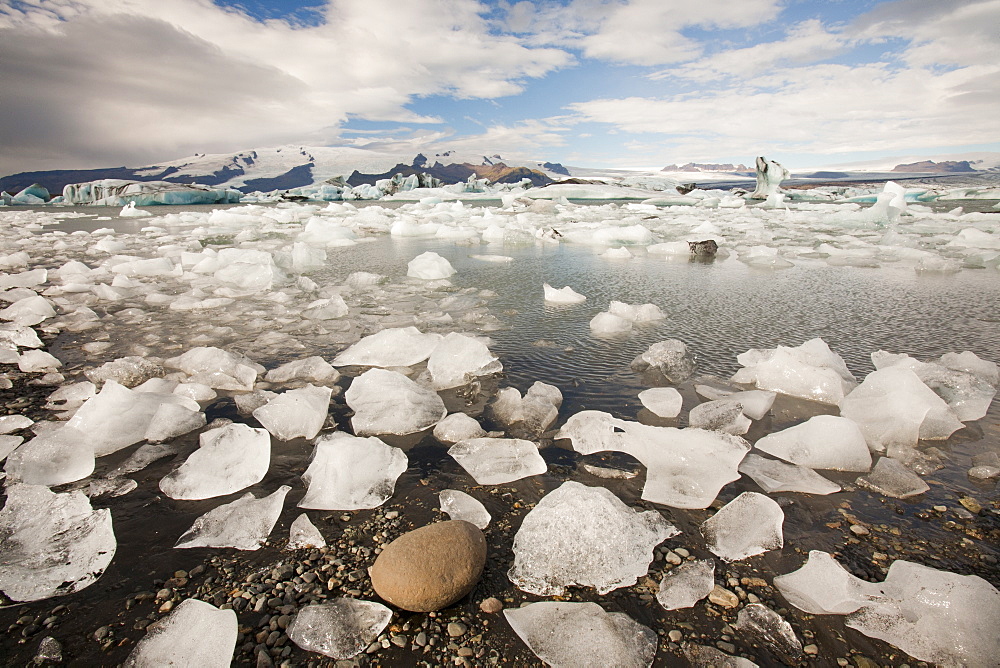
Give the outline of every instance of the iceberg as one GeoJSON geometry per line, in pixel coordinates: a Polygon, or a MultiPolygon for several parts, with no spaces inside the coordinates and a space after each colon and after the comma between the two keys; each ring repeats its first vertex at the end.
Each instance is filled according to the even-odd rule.
{"type": "Polygon", "coordinates": [[[685,562],[665,574],[660,584],[656,599],[666,610],[674,610],[693,607],[697,602],[707,597],[715,587],[715,564],[712,558],[685,562]]]}
{"type": "Polygon", "coordinates": [[[220,548],[232,548],[251,551],[259,549],[267,539],[281,512],[286,494],[291,488],[284,484],[269,495],[258,500],[250,491],[235,501],[218,507],[197,518],[190,528],[178,539],[175,548],[215,547],[220,548]]]}
{"type": "MultiPolygon", "coordinates": [[[[205,426],[206,422],[206,417],[204,413],[193,410],[187,405],[168,403],[162,403],[151,418],[144,434],[144,439],[151,443],[161,443],[178,437],[205,426]]],[[[177,396],[184,397],[184,395],[177,393],[177,396]]]]}
{"type": "Polygon", "coordinates": [[[0,564],[0,589],[13,601],[34,601],[73,593],[89,586],[99,578],[115,555],[117,544],[113,531],[111,512],[107,509],[94,510],[86,496],[78,491],[57,494],[40,485],[7,483],[6,504],[0,512],[0,564]]]}
{"type": "Polygon", "coordinates": [[[625,333],[631,331],[632,327],[632,321],[617,315],[606,312],[600,312],[590,322],[590,330],[596,335],[615,335],[625,333]]]}
{"type": "Polygon", "coordinates": [[[300,648],[339,660],[349,659],[362,652],[377,639],[392,618],[392,610],[378,603],[348,598],[336,598],[323,603],[305,606],[296,614],[288,628],[288,636],[300,648]]]}
{"type": "Polygon", "coordinates": [[[448,414],[442,398],[432,390],[421,386],[398,372],[373,367],[354,380],[345,394],[345,401],[355,413],[351,420],[354,433],[359,436],[383,434],[405,435],[422,431],[435,425],[448,414]]]}
{"type": "Polygon", "coordinates": [[[157,668],[163,666],[198,666],[202,668],[225,668],[231,665],[238,636],[237,614],[231,609],[221,610],[210,604],[197,599],[184,599],[170,614],[147,627],[147,633],[137,644],[124,663],[125,668],[157,668]]]}
{"type": "Polygon", "coordinates": [[[335,367],[353,366],[390,367],[409,367],[429,359],[442,338],[439,334],[423,334],[414,327],[384,329],[362,339],[336,356],[332,363],[335,367]]]}
{"type": "Polygon", "coordinates": [[[773,391],[827,404],[837,404],[856,387],[856,381],[841,357],[831,351],[822,339],[814,338],[797,347],[778,346],[774,349],[752,349],[737,356],[737,360],[743,367],[731,378],[734,383],[755,384],[759,389],[773,391]]]}
{"type": "Polygon", "coordinates": [[[566,587],[577,585],[593,587],[601,594],[636,583],[639,577],[646,574],[656,545],[680,532],[656,511],[639,512],[627,506],[608,490],[600,487],[588,487],[573,481],[568,481],[544,496],[524,518],[513,542],[514,562],[508,574],[510,580],[523,591],[541,596],[564,595],[566,587]]]}
{"type": "Polygon", "coordinates": [[[280,440],[287,441],[296,438],[312,439],[319,433],[327,419],[332,391],[329,387],[318,387],[310,384],[305,387],[284,392],[271,399],[264,405],[254,410],[252,414],[264,427],[267,431],[280,440]]]}
{"type": "Polygon", "coordinates": [[[113,206],[120,207],[132,203],[139,206],[164,205],[221,204],[240,202],[243,194],[236,190],[158,181],[139,182],[115,179],[104,179],[95,181],[66,185],[63,189],[63,201],[68,204],[79,205],[113,206]]]}
{"type": "Polygon", "coordinates": [[[617,301],[610,301],[608,312],[612,314],[636,323],[651,322],[661,320],[666,317],[656,305],[650,303],[639,305],[631,305],[617,301]]]}
{"type": "Polygon", "coordinates": [[[866,604],[878,592],[878,585],[864,581],[852,575],[828,553],[816,550],[809,551],[808,560],[799,570],[774,578],[774,585],[789,603],[810,614],[848,614],[856,611],[866,604]]]}
{"type": "Polygon", "coordinates": [[[336,432],[318,437],[309,465],[302,477],[307,487],[306,494],[298,504],[300,508],[330,510],[354,510],[378,507],[392,496],[396,480],[408,467],[408,459],[401,449],[389,446],[376,437],[361,438],[342,432],[336,432]]]}
{"type": "Polygon", "coordinates": [[[200,434],[200,445],[179,468],[161,479],[159,487],[169,498],[189,500],[205,499],[231,494],[263,480],[269,468],[271,449],[270,436],[266,430],[252,428],[244,424],[234,423],[222,427],[209,430],[200,434]]]}
{"type": "Polygon", "coordinates": [[[10,321],[19,326],[26,327],[37,325],[46,320],[57,315],[50,301],[41,295],[34,295],[25,297],[14,302],[9,306],[0,310],[0,319],[10,321]]]}
{"type": "Polygon", "coordinates": [[[756,188],[749,198],[768,200],[771,196],[779,194],[781,181],[790,177],[790,172],[777,162],[769,160],[759,155],[756,159],[756,188]]]}
{"type": "Polygon", "coordinates": [[[849,418],[829,415],[819,415],[811,418],[805,422],[778,432],[772,433],[759,439],[754,446],[756,449],[794,464],[811,469],[867,472],[871,467],[871,454],[860,426],[849,418]]]}
{"type": "Polygon", "coordinates": [[[782,525],[784,518],[784,514],[777,502],[765,495],[753,492],[744,492],[723,507],[714,515],[701,524],[701,531],[707,542],[707,547],[712,553],[729,562],[742,560],[772,549],[780,549],[783,545],[782,525]]]}
{"type": "Polygon", "coordinates": [[[722,399],[729,399],[740,403],[744,415],[753,420],[760,420],[770,411],[776,398],[776,393],[762,390],[740,391],[736,392],[705,385],[696,385],[695,390],[701,396],[711,401],[722,399]]]}
{"type": "Polygon", "coordinates": [[[439,493],[440,510],[449,515],[450,520],[463,520],[473,524],[482,530],[486,529],[492,518],[482,503],[470,495],[458,490],[446,489],[439,493]]]}
{"type": "Polygon", "coordinates": [[[530,441],[518,439],[496,438],[477,438],[460,441],[452,446],[447,452],[481,485],[495,485],[508,483],[527,477],[544,473],[549,469],[539,453],[536,445],[530,441]]]}

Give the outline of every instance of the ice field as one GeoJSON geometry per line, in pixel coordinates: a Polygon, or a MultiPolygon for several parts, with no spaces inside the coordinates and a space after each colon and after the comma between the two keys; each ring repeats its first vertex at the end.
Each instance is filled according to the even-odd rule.
{"type": "MultiPolygon", "coordinates": [[[[501,200],[468,201],[324,202],[136,209],[0,208],[0,377],[7,416],[0,418],[6,504],[0,514],[0,580],[6,624],[69,600],[107,614],[143,581],[242,550],[256,569],[279,563],[289,536],[314,545],[317,531],[335,558],[341,517],[371,518],[389,508],[415,527],[452,516],[486,527],[494,586],[506,609],[488,628],[524,660],[580,666],[579,644],[619,665],[708,665],[713,652],[761,665],[803,660],[835,663],[844,651],[837,632],[886,663],[925,661],[948,666],[994,665],[1000,655],[998,574],[1000,409],[994,399],[1000,380],[1000,214],[990,199],[920,201],[918,193],[890,185],[845,201],[769,196],[761,205],[718,191],[606,203],[507,195],[501,200]],[[666,636],[686,614],[725,641],[666,636]],[[913,539],[894,552],[866,541],[883,527],[913,539]],[[729,610],[712,591],[716,584],[738,598],[722,629],[704,610],[729,610]],[[781,594],[762,601],[729,573],[764,580],[781,594]],[[712,239],[717,255],[693,255],[688,243],[712,239]]],[[[228,598],[206,608],[185,599],[172,610],[142,609],[160,622],[105,650],[77,639],[110,621],[77,619],[61,637],[58,620],[23,638],[25,662],[46,634],[82,660],[149,665],[213,627],[218,665],[253,661],[258,644],[243,627],[256,624],[262,611],[240,610],[234,627],[228,598]]],[[[306,592],[274,662],[361,652],[401,666],[418,661],[399,645],[377,645],[393,612],[332,587],[306,592]]]]}

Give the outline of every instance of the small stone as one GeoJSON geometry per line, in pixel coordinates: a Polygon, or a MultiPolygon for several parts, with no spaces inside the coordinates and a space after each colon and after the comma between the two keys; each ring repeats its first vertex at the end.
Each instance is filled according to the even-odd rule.
{"type": "Polygon", "coordinates": [[[970,497],[962,497],[958,499],[962,506],[975,515],[978,515],[983,509],[982,505],[976,500],[970,497]]]}
{"type": "Polygon", "coordinates": [[[419,646],[422,647],[426,646],[428,642],[428,638],[426,632],[420,631],[414,639],[414,643],[419,646]]]}
{"type": "Polygon", "coordinates": [[[934,507],[933,505],[933,510],[937,512],[942,513],[947,511],[947,506],[941,505],[935,505],[934,507]]]}
{"type": "Polygon", "coordinates": [[[734,654],[736,651],[736,646],[732,643],[721,641],[717,641],[716,645],[719,649],[728,654],[734,654]]]}
{"type": "Polygon", "coordinates": [[[683,558],[678,554],[673,551],[671,551],[666,554],[666,559],[670,564],[677,565],[681,564],[683,562],[683,558]]]}
{"type": "Polygon", "coordinates": [[[856,524],[850,526],[850,530],[854,535],[862,536],[869,535],[869,530],[863,526],[856,524]]]}
{"type": "Polygon", "coordinates": [[[94,632],[93,637],[95,641],[101,641],[105,639],[110,633],[110,627],[106,626],[102,626],[94,632]]]}
{"type": "Polygon", "coordinates": [[[849,665],[849,661],[845,658],[841,657],[837,657],[837,662],[838,666],[845,667],[849,665]]]}
{"type": "Polygon", "coordinates": [[[397,511],[387,511],[384,515],[386,519],[390,520],[395,519],[399,516],[399,512],[397,511]]]}
{"type": "Polygon", "coordinates": [[[34,658],[34,663],[40,665],[47,662],[61,663],[63,659],[62,654],[62,644],[50,635],[41,640],[38,650],[34,658]]]}
{"type": "Polygon", "coordinates": [[[814,644],[810,644],[803,647],[803,652],[808,655],[817,655],[819,651],[818,646],[814,644]]]}
{"type": "Polygon", "coordinates": [[[493,597],[483,600],[480,604],[481,611],[487,614],[495,614],[501,612],[503,608],[503,604],[498,598],[493,597]]]}
{"type": "Polygon", "coordinates": [[[402,635],[392,635],[390,639],[391,643],[396,646],[401,648],[406,647],[408,642],[406,637],[402,635]]]}
{"type": "Polygon", "coordinates": [[[713,590],[709,593],[708,598],[711,603],[727,608],[735,608],[739,603],[739,599],[737,595],[730,591],[720,586],[716,585],[713,590]]]}
{"type": "Polygon", "coordinates": [[[467,627],[463,624],[454,622],[447,625],[447,632],[450,637],[459,637],[463,635],[467,632],[467,627]]]}
{"type": "Polygon", "coordinates": [[[673,551],[680,556],[685,559],[690,556],[690,552],[684,548],[675,548],[673,551]]]}
{"type": "Polygon", "coordinates": [[[673,642],[679,642],[682,640],[683,636],[682,632],[676,629],[672,629],[668,634],[668,638],[673,642]]]}

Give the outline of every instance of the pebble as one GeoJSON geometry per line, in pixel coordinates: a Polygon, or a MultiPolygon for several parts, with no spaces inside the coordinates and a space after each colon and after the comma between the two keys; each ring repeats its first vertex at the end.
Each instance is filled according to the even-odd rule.
{"type": "Polygon", "coordinates": [[[713,590],[709,593],[708,597],[709,601],[717,605],[727,608],[735,608],[739,603],[739,599],[737,595],[730,591],[720,586],[716,585],[713,590]]]}
{"type": "Polygon", "coordinates": [[[817,655],[819,652],[818,646],[814,644],[810,644],[803,647],[803,653],[810,655],[817,655]]]}
{"type": "Polygon", "coordinates": [[[680,556],[686,559],[686,558],[690,556],[690,552],[687,549],[683,548],[675,548],[673,551],[680,556]]]}
{"type": "Polygon", "coordinates": [[[480,604],[481,611],[487,614],[495,614],[501,612],[503,608],[503,604],[498,598],[493,597],[483,600],[480,604]]]}
{"type": "Polygon", "coordinates": [[[454,637],[459,637],[465,634],[468,630],[466,626],[462,623],[452,622],[447,625],[447,632],[449,636],[454,637]]]}
{"type": "Polygon", "coordinates": [[[673,642],[680,642],[683,637],[682,632],[676,629],[672,629],[668,634],[668,638],[673,642]]]}
{"type": "Polygon", "coordinates": [[[670,563],[674,565],[678,565],[683,562],[683,558],[678,554],[673,551],[671,551],[666,554],[666,560],[670,563]]]}
{"type": "Polygon", "coordinates": [[[854,535],[862,536],[869,535],[869,530],[863,526],[856,524],[850,526],[850,530],[854,535]]]}
{"type": "Polygon", "coordinates": [[[933,505],[933,510],[937,512],[942,513],[947,511],[947,506],[941,505],[935,505],[934,507],[933,505]]]}

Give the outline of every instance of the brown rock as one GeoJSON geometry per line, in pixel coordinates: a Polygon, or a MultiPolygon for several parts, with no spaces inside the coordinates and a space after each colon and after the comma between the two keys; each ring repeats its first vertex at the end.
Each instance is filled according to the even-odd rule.
{"type": "Polygon", "coordinates": [[[481,611],[487,614],[496,614],[503,610],[503,604],[498,598],[493,597],[483,600],[480,604],[481,611]]]}
{"type": "Polygon", "coordinates": [[[739,599],[736,594],[720,586],[716,585],[713,590],[709,593],[708,597],[709,601],[717,605],[727,608],[735,608],[739,603],[739,599]]]}
{"type": "Polygon", "coordinates": [[[372,585],[378,595],[388,602],[400,608],[415,612],[426,612],[439,610],[466,596],[479,580],[486,561],[486,542],[481,530],[469,522],[458,520],[451,520],[425,526],[404,534],[384,547],[370,570],[372,585]]]}

